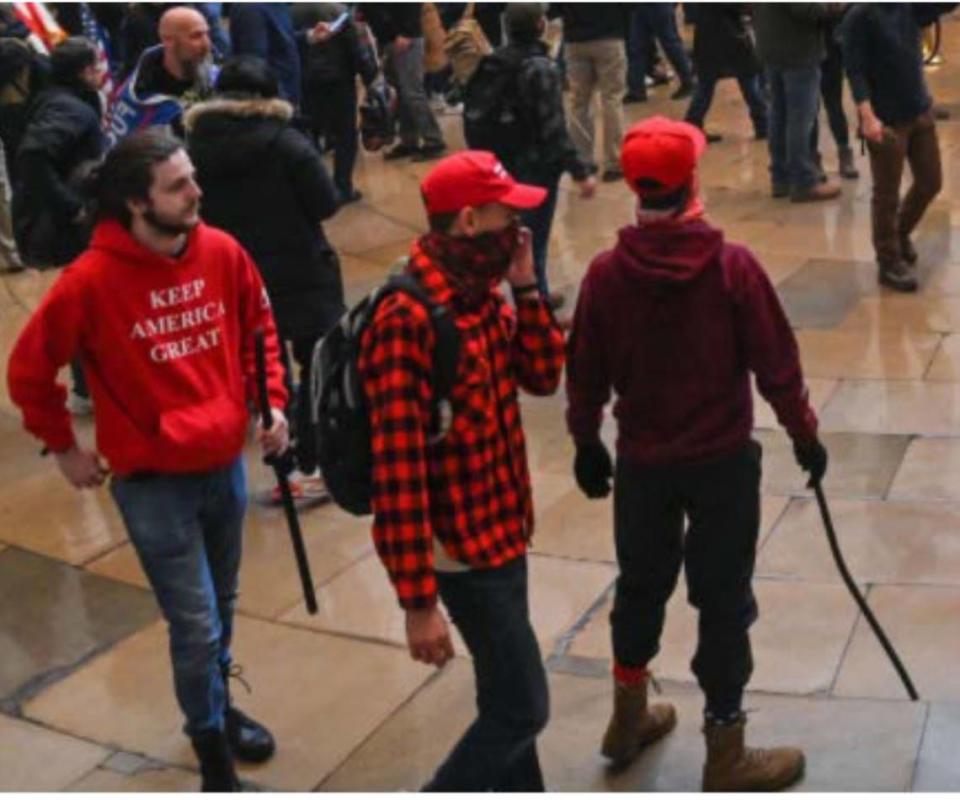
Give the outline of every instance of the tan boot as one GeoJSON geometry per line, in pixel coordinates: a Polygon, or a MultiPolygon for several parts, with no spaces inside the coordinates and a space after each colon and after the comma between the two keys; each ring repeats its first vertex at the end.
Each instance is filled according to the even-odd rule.
{"type": "Polygon", "coordinates": [[[769,792],[781,790],[793,784],[802,777],[805,766],[804,754],[799,749],[788,747],[761,749],[745,747],[744,742],[746,716],[742,715],[737,721],[727,724],[707,723],[704,727],[707,755],[703,773],[703,790],[710,792],[769,792]]]}
{"type": "Polygon", "coordinates": [[[615,682],[614,711],[603,740],[602,754],[616,765],[622,765],[631,762],[647,746],[659,740],[676,726],[676,714],[673,706],[666,703],[648,705],[647,683],[635,686],[626,686],[615,682]]]}

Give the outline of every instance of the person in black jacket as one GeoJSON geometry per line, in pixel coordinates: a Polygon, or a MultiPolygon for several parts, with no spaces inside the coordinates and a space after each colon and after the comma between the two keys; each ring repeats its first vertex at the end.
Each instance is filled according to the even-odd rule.
{"type": "MultiPolygon", "coordinates": [[[[766,139],[768,123],[766,102],[760,86],[761,67],[744,14],[743,3],[702,3],[697,8],[694,37],[694,56],[698,77],[690,104],[685,116],[686,121],[702,129],[711,105],[716,84],[722,78],[735,77],[742,95],[748,106],[757,139],[766,139]]],[[[722,140],[721,135],[707,133],[708,143],[722,140]]]]}
{"type": "Polygon", "coordinates": [[[320,224],[338,210],[338,195],[319,154],[307,137],[290,124],[294,111],[290,103],[278,98],[278,80],[260,57],[237,56],[226,62],[216,82],[217,98],[193,106],[185,115],[189,154],[197,170],[197,182],[203,191],[202,214],[206,222],[232,233],[255,259],[270,297],[280,338],[291,343],[294,358],[300,367],[299,399],[293,417],[298,467],[306,477],[302,491],[322,493],[319,483],[310,478],[316,471],[315,447],[309,415],[310,362],[314,345],[346,311],[339,261],[320,224]]]}
{"type": "Polygon", "coordinates": [[[29,109],[26,128],[16,156],[16,181],[14,185],[13,220],[19,250],[25,259],[33,266],[59,266],[71,261],[85,248],[89,231],[84,222],[85,202],[79,190],[81,173],[101,158],[105,146],[100,124],[101,110],[98,92],[97,52],[94,44],[83,37],[71,37],[58,46],[51,55],[51,86],[39,94],[29,109]]]}
{"type": "Polygon", "coordinates": [[[358,101],[356,79],[358,75],[365,86],[369,86],[378,73],[377,65],[369,49],[362,46],[357,26],[349,16],[343,26],[331,33],[329,25],[348,9],[341,4],[317,4],[310,9],[313,13],[300,12],[294,23],[302,33],[297,34],[301,49],[304,82],[303,107],[313,135],[324,139],[324,145],[334,149],[334,181],[343,204],[359,201],[363,195],[353,187],[353,173],[358,151],[357,107],[358,101]]]}

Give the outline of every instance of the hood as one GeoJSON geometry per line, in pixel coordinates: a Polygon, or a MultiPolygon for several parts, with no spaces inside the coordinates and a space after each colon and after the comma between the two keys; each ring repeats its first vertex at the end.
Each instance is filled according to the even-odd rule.
{"type": "Polygon", "coordinates": [[[187,134],[190,154],[200,171],[207,176],[246,173],[261,159],[265,157],[277,138],[288,126],[293,116],[293,106],[286,101],[279,99],[253,99],[245,100],[219,98],[194,105],[184,114],[184,124],[187,134]]]}
{"type": "Polygon", "coordinates": [[[619,264],[632,276],[643,281],[667,285],[678,285],[696,279],[718,255],[724,243],[722,231],[714,228],[702,220],[696,220],[682,225],[660,226],[629,226],[620,230],[614,253],[619,264]]]}
{"type": "Polygon", "coordinates": [[[139,269],[162,269],[167,270],[192,260],[196,249],[196,243],[204,224],[200,224],[192,230],[188,236],[187,245],[183,252],[177,257],[170,257],[151,251],[136,240],[132,235],[119,221],[109,219],[98,223],[94,230],[88,251],[100,252],[113,259],[120,260],[139,269]]]}

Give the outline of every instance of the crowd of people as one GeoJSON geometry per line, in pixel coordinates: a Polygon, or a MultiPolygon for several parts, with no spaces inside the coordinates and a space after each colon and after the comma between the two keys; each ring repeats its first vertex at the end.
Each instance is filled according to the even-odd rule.
{"type": "Polygon", "coordinates": [[[425,787],[434,791],[544,790],[536,742],[549,717],[548,683],[528,611],[525,554],[535,521],[517,391],[552,395],[566,369],[567,427],[576,447],[573,477],[591,500],[613,495],[618,576],[612,619],[614,711],[599,749],[615,766],[628,763],[675,727],[674,707],[646,699],[667,605],[682,567],[701,623],[692,667],[705,696],[705,790],[781,790],[802,776],[805,756],[796,748],[747,748],[742,696],[753,667],[748,630],[759,614],[751,585],[759,527],[760,446],[752,440],[751,373],[793,442],[797,462],[818,485],[827,468],[793,333],[770,281],[754,256],[707,222],[697,176],[699,160],[718,135],[703,130],[718,80],[736,78],[758,138],[769,141],[771,196],[797,202],[829,202],[842,192],[825,174],[818,144],[818,109],[824,100],[843,178],[857,178],[842,97],[847,75],[873,178],[872,222],[880,282],[897,291],[915,291],[917,254],[910,236],[942,183],[933,102],[924,80],[919,31],[953,6],[932,4],[684,4],[684,19],[695,27],[691,62],[671,4],[302,4],[77,4],[32,10],[0,6],[0,254],[9,266],[66,267],[25,328],[10,357],[8,384],[26,424],[74,487],[109,486],[169,626],[174,687],[208,792],[239,790],[234,760],[265,762],[279,749],[268,729],[233,707],[231,642],[246,491],[242,450],[256,382],[253,335],[264,334],[272,425],[257,432],[266,456],[294,450],[300,486],[322,495],[311,376],[315,347],[346,312],[340,261],[321,224],[362,195],[353,185],[361,92],[396,101],[396,142],[382,158],[437,162],[420,185],[429,230],[414,242],[403,268],[431,302],[393,292],[375,308],[353,356],[368,419],[373,540],[398,597],[412,658],[441,667],[453,654],[448,615],[474,657],[478,716],[425,787]],[[547,244],[563,174],[589,199],[600,181],[621,182],[636,196],[636,216],[589,266],[567,327],[553,313],[565,300],[549,289],[547,244]],[[452,416],[439,431],[434,395],[437,308],[456,322],[457,369],[448,397],[452,416]],[[623,104],[645,102],[650,87],[669,79],[656,53],[659,44],[678,81],[670,99],[688,102],[683,121],[651,116],[624,132],[623,104]],[[468,149],[450,155],[436,113],[461,110],[468,149]],[[97,449],[77,443],[69,411],[96,414],[97,449]],[[610,396],[619,428],[615,462],[599,434],[610,396]],[[449,29],[470,45],[437,58],[437,37],[449,29]],[[73,364],[72,393],[55,383],[58,370],[73,364]],[[914,181],[901,202],[899,181],[907,161],[914,181]],[[563,25],[559,47],[546,36],[555,19],[563,25]],[[602,117],[600,142],[592,111],[598,94],[602,117]]]}

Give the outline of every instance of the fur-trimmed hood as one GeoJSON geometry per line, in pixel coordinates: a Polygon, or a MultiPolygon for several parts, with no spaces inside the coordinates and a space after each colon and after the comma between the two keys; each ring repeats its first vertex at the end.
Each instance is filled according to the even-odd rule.
{"type": "Polygon", "coordinates": [[[242,118],[262,118],[289,121],[293,118],[293,107],[288,101],[278,98],[265,99],[261,98],[242,99],[220,97],[195,104],[185,113],[183,118],[185,131],[189,134],[193,131],[200,118],[210,114],[219,115],[225,115],[242,118]]]}
{"type": "Polygon", "coordinates": [[[194,105],[184,116],[189,152],[202,178],[246,174],[261,160],[269,160],[280,139],[296,136],[290,122],[293,116],[293,107],[287,101],[278,99],[231,99],[222,97],[194,105]]]}

